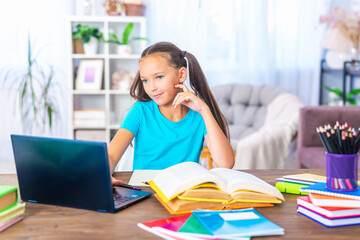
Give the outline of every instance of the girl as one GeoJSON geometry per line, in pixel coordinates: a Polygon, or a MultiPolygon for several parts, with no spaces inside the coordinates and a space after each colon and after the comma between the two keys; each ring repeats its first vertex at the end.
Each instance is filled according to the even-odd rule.
{"type": "MultiPolygon", "coordinates": [[[[135,141],[133,169],[163,169],[181,162],[190,161],[199,162],[199,157],[205,140],[214,161],[217,167],[233,168],[234,162],[234,157],[232,148],[228,140],[229,134],[226,120],[220,111],[208,85],[199,63],[193,55],[180,49],[171,43],[167,42],[159,42],[149,47],[143,51],[139,64],[139,70],[130,89],[130,95],[137,100],[124,119],[117,133],[109,145],[108,152],[111,176],[120,158],[134,137],[135,141]],[[184,84],[189,70],[190,85],[194,92],[189,91],[184,84]]],[[[115,186],[123,182],[112,177],[112,182],[115,186]]]]}

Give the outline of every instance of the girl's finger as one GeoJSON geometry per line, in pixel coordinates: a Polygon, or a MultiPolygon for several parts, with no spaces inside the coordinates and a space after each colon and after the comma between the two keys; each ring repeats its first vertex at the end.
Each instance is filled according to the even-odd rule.
{"type": "Polygon", "coordinates": [[[187,105],[187,104],[191,99],[191,95],[180,95],[176,100],[175,102],[174,100],[174,108],[175,108],[180,104],[182,104],[187,105]]]}
{"type": "Polygon", "coordinates": [[[179,84],[175,85],[175,87],[180,88],[185,92],[188,92],[189,91],[186,86],[187,85],[182,84],[179,84]]]}
{"type": "Polygon", "coordinates": [[[185,94],[185,92],[180,92],[182,93],[178,93],[174,99],[173,104],[174,105],[177,103],[179,98],[185,94]]]}

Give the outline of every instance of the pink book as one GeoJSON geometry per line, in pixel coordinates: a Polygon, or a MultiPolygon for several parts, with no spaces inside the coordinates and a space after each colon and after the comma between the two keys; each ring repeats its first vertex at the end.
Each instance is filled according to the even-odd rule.
{"type": "Polygon", "coordinates": [[[24,215],[22,214],[18,216],[17,216],[6,221],[2,223],[0,223],[0,232],[1,232],[13,225],[21,220],[22,220],[24,215]]]}

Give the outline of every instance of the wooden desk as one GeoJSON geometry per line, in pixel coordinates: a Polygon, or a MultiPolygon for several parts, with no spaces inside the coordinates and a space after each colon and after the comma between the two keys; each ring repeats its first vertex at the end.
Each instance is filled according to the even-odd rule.
{"type": "MultiPolygon", "coordinates": [[[[103,213],[92,211],[31,203],[27,203],[24,220],[23,220],[0,234],[0,239],[118,239],[159,239],[158,237],[147,232],[137,227],[137,223],[171,216],[158,201],[152,195],[150,198],[134,205],[115,214],[103,213]]],[[[262,208],[255,209],[267,218],[285,229],[285,236],[262,237],[261,239],[359,239],[360,233],[360,225],[335,228],[327,228],[296,212],[296,201],[297,195],[284,194],[286,201],[279,205],[274,207],[262,208]]],[[[275,178],[280,177],[284,175],[309,172],[311,173],[325,175],[325,170],[316,169],[318,170],[300,169],[302,170],[251,170],[247,171],[272,184],[275,184],[275,178]]],[[[0,176],[0,185],[17,185],[17,179],[15,174],[4,174],[0,176]]],[[[131,175],[131,172],[116,173],[115,177],[128,181],[131,175]]]]}

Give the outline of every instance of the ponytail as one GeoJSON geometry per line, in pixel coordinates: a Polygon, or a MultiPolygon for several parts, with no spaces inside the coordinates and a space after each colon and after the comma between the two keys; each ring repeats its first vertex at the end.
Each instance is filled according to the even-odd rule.
{"type": "Polygon", "coordinates": [[[186,51],[186,57],[188,61],[188,68],[190,83],[191,88],[192,88],[196,95],[200,97],[209,107],[213,115],[219,126],[227,138],[230,140],[230,135],[226,118],[224,116],[220,110],[216,101],[207,82],[206,78],[202,70],[200,65],[195,57],[190,53],[186,51]]]}

